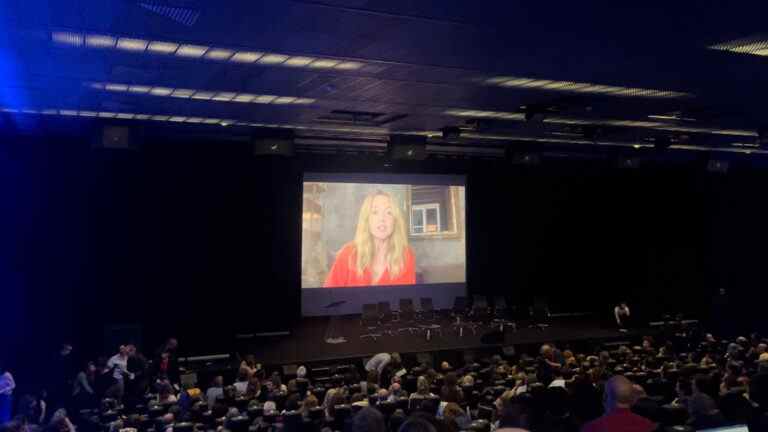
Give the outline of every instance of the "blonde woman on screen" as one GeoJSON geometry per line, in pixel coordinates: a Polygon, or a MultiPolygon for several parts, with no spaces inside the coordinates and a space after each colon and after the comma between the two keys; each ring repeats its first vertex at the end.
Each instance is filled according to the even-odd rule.
{"type": "Polygon", "coordinates": [[[324,284],[326,288],[380,285],[408,285],[415,284],[415,257],[408,244],[407,229],[405,220],[399,207],[390,194],[382,191],[377,191],[365,198],[360,210],[354,240],[344,246],[338,253],[324,284]]]}

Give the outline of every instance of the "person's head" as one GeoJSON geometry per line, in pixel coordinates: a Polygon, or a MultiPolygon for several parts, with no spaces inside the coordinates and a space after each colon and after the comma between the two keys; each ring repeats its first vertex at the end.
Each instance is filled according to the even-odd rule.
{"type": "Polygon", "coordinates": [[[630,408],[634,401],[635,391],[631,382],[626,377],[618,375],[611,378],[605,383],[604,404],[606,412],[609,412],[619,408],[630,408]]]}
{"type": "Polygon", "coordinates": [[[375,251],[375,242],[380,241],[386,242],[388,270],[393,277],[398,275],[404,270],[405,262],[404,255],[408,246],[407,231],[405,225],[405,220],[398,204],[389,193],[377,191],[366,197],[361,207],[354,241],[356,261],[354,265],[358,275],[362,275],[365,270],[372,263],[375,251]]]}
{"type": "Polygon", "coordinates": [[[73,349],[72,345],[68,343],[65,343],[61,345],[60,351],[60,355],[62,356],[66,356],[70,355],[73,349]]]}
{"type": "Polygon", "coordinates": [[[178,340],[174,337],[170,337],[166,342],[165,347],[165,351],[175,351],[178,347],[178,340]]]}
{"type": "Polygon", "coordinates": [[[686,378],[682,377],[677,380],[676,386],[676,391],[679,398],[687,398],[691,396],[693,392],[691,379],[686,378]]]}
{"type": "Polygon", "coordinates": [[[296,372],[297,378],[305,378],[307,374],[307,368],[303,365],[298,367],[296,372]]]}
{"type": "Polygon", "coordinates": [[[214,377],[212,381],[212,387],[223,387],[224,382],[223,377],[224,376],[218,375],[214,377]]]}
{"type": "Polygon", "coordinates": [[[386,428],[383,415],[377,410],[373,408],[367,407],[360,410],[354,417],[352,423],[352,432],[385,432],[386,428]]]}
{"type": "Polygon", "coordinates": [[[620,301],[619,303],[619,307],[623,309],[627,307],[627,302],[625,301],[620,301]]]}
{"type": "Polygon", "coordinates": [[[119,354],[124,356],[127,355],[128,355],[128,346],[126,345],[120,345],[118,351],[119,354]]]}
{"type": "Polygon", "coordinates": [[[416,417],[411,417],[402,424],[397,432],[437,432],[435,426],[428,421],[422,418],[416,417]]]}
{"type": "Polygon", "coordinates": [[[390,364],[393,368],[397,368],[401,367],[402,363],[402,360],[400,354],[396,352],[392,352],[391,355],[390,364]]]}
{"type": "Polygon", "coordinates": [[[428,395],[430,392],[430,383],[426,376],[423,375],[418,377],[417,382],[417,393],[423,395],[428,395]]]}
{"type": "Polygon", "coordinates": [[[547,359],[551,359],[554,357],[554,353],[553,348],[550,344],[543,344],[540,349],[540,353],[543,357],[547,359]]]}
{"type": "Polygon", "coordinates": [[[88,361],[85,365],[83,371],[87,373],[88,374],[92,374],[96,372],[97,368],[96,369],[96,364],[92,361],[88,361]]]}
{"type": "Polygon", "coordinates": [[[499,428],[514,428],[529,429],[531,422],[531,415],[533,404],[533,398],[528,394],[522,394],[522,395],[503,398],[499,414],[499,428]]]}
{"type": "Polygon", "coordinates": [[[164,383],[166,384],[161,385],[158,392],[161,399],[167,399],[173,392],[172,386],[168,383],[164,383]]]}
{"type": "Polygon", "coordinates": [[[756,348],[756,353],[759,355],[767,352],[768,350],[768,344],[763,343],[759,343],[756,348]]]}
{"type": "Polygon", "coordinates": [[[245,382],[249,381],[250,373],[249,375],[249,370],[246,368],[240,368],[238,372],[238,376],[237,380],[240,382],[245,382]]]}
{"type": "Polygon", "coordinates": [[[126,354],[130,356],[132,356],[136,354],[137,350],[135,345],[133,344],[129,344],[127,345],[126,346],[126,354]]]}

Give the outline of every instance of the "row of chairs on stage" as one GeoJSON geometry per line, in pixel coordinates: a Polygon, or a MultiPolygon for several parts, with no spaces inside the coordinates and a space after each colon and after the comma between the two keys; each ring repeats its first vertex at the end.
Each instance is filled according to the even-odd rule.
{"type": "Polygon", "coordinates": [[[533,324],[529,326],[542,329],[548,325],[550,314],[545,302],[538,301],[527,309],[528,314],[524,317],[517,308],[509,306],[504,296],[495,297],[492,306],[486,296],[474,295],[471,302],[467,297],[455,297],[452,310],[440,311],[435,309],[433,299],[429,297],[419,298],[419,309],[417,310],[413,298],[400,298],[398,304],[398,310],[393,310],[389,301],[365,304],[362,308],[361,326],[364,330],[360,337],[375,340],[385,335],[392,336],[405,333],[415,334],[423,332],[428,341],[434,334],[442,334],[445,318],[452,318],[450,328],[462,337],[466,329],[471,330],[475,335],[479,328],[488,327],[497,328],[503,332],[507,327],[517,331],[517,321],[528,320],[533,324]]]}

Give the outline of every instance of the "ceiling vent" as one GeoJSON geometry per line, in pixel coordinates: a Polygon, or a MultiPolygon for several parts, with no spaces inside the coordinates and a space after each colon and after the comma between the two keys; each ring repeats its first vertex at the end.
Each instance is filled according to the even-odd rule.
{"type": "Polygon", "coordinates": [[[380,126],[405,118],[407,114],[379,113],[373,112],[334,110],[328,114],[318,117],[318,121],[329,123],[349,125],[376,126],[380,126]]]}
{"type": "Polygon", "coordinates": [[[146,0],[138,1],[138,6],[181,24],[190,27],[196,23],[201,13],[199,9],[191,7],[171,4],[173,2],[146,0]]]}

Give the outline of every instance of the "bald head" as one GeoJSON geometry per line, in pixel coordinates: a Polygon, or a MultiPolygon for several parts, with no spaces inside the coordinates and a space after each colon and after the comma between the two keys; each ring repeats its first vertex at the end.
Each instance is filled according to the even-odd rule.
{"type": "Polygon", "coordinates": [[[635,391],[631,382],[623,376],[614,376],[606,382],[605,389],[605,407],[608,412],[617,408],[629,408],[634,403],[635,397],[635,391]]]}

